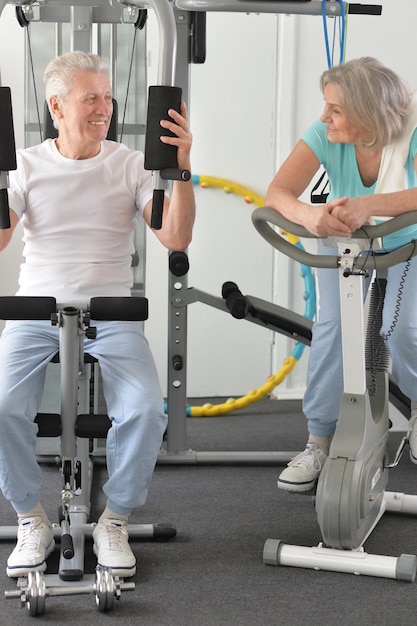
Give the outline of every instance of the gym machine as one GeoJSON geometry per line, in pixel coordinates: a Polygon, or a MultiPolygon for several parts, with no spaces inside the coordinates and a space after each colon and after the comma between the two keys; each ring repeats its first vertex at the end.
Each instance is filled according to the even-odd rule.
{"type": "MultiPolygon", "coordinates": [[[[94,594],[99,611],[108,611],[113,608],[114,600],[120,598],[121,592],[135,589],[135,584],[113,576],[110,568],[97,567],[95,575],[84,574],[85,539],[91,537],[95,524],[90,521],[90,498],[94,467],[90,452],[90,441],[95,437],[105,438],[112,423],[106,415],[95,415],[91,413],[90,400],[90,387],[91,369],[94,359],[84,352],[83,346],[84,338],[95,338],[96,330],[90,323],[90,319],[119,321],[127,319],[141,321],[147,319],[148,307],[146,298],[92,298],[87,307],[58,306],[54,298],[18,297],[0,297],[0,319],[13,319],[50,320],[51,324],[59,327],[59,352],[61,407],[60,414],[39,413],[36,419],[39,437],[60,437],[60,469],[63,484],[61,492],[60,524],[53,524],[54,538],[61,544],[58,574],[31,573],[27,578],[19,578],[17,582],[18,590],[6,592],[6,598],[20,598],[32,616],[44,613],[46,597],[84,593],[94,594]]],[[[132,524],[127,527],[131,538],[165,540],[176,535],[175,528],[168,525],[132,524]]],[[[0,539],[17,539],[17,527],[0,527],[0,539]]]]}
{"type": "Polygon", "coordinates": [[[293,566],[391,578],[411,582],[415,580],[417,559],[415,555],[403,554],[399,558],[366,554],[362,546],[385,512],[392,511],[417,515],[417,496],[386,491],[389,469],[397,466],[407,442],[407,436],[403,437],[393,462],[389,462],[388,447],[389,429],[388,406],[388,389],[389,353],[380,334],[382,319],[382,304],[386,281],[383,271],[392,265],[405,262],[417,254],[416,241],[386,253],[367,254],[369,243],[416,222],[417,212],[406,213],[374,226],[365,226],[353,233],[351,238],[336,239],[338,255],[314,255],[291,245],[273,225],[301,237],[314,237],[302,227],[291,222],[272,209],[262,208],[254,211],[252,218],[257,231],[273,246],[291,258],[310,266],[338,269],[342,328],[342,344],[344,387],[340,414],[328,456],[318,480],[315,507],[323,541],[318,547],[289,546],[273,538],[265,542],[263,558],[266,564],[293,566]],[[370,288],[368,311],[366,321],[364,314],[364,279],[374,272],[376,277],[370,288]]]}
{"type": "MultiPolygon", "coordinates": [[[[95,523],[89,523],[91,486],[93,474],[93,463],[90,448],[91,439],[105,438],[111,423],[107,416],[93,414],[90,404],[90,384],[93,361],[83,350],[83,337],[94,337],[96,330],[90,326],[90,320],[129,320],[142,321],[147,319],[147,299],[138,297],[124,298],[94,298],[83,307],[57,304],[54,298],[0,297],[0,318],[49,320],[59,327],[60,413],[55,415],[40,413],[37,417],[39,437],[60,438],[60,457],[63,486],[61,493],[60,523],[54,526],[54,537],[60,541],[61,549],[58,575],[37,572],[18,580],[18,590],[6,592],[6,598],[19,598],[33,616],[43,614],[47,597],[90,593],[95,596],[97,606],[100,611],[110,611],[123,591],[134,590],[135,584],[113,576],[110,568],[97,567],[94,576],[84,574],[84,555],[85,539],[91,536],[95,523]]],[[[145,155],[145,168],[153,171],[154,203],[152,218],[152,228],[161,228],[163,198],[168,180],[189,178],[190,173],[178,170],[175,149],[160,142],[158,137],[164,132],[159,125],[159,121],[171,107],[179,109],[181,98],[181,90],[173,86],[176,54],[176,31],[172,8],[168,0],[150,0],[145,3],[133,0],[129,5],[135,13],[149,7],[155,11],[160,32],[160,53],[158,71],[158,85],[149,89],[145,155]]],[[[79,3],[71,7],[65,7],[63,1],[42,2],[41,18],[52,20],[72,20],[71,48],[86,51],[91,49],[91,30],[94,19],[119,22],[122,8],[107,7],[105,2],[79,3]]],[[[9,171],[16,168],[14,133],[10,89],[0,86],[0,111],[5,130],[0,150],[0,227],[5,229],[10,226],[7,188],[9,171]]],[[[166,540],[176,535],[176,530],[168,524],[138,524],[127,526],[131,538],[166,540]]],[[[17,527],[1,527],[0,539],[16,539],[17,527]]],[[[32,1],[25,5],[27,11],[20,14],[22,20],[31,15],[32,1]]],[[[6,2],[0,0],[0,16],[6,2]]]]}
{"type": "MultiPolygon", "coordinates": [[[[189,450],[186,439],[187,403],[186,379],[187,375],[187,309],[190,304],[200,301],[229,312],[224,299],[206,294],[196,288],[188,288],[188,276],[189,262],[187,253],[172,252],[169,256],[169,279],[168,344],[168,375],[167,402],[169,418],[166,440],[166,449],[159,454],[158,463],[216,463],[220,462],[255,463],[286,463],[295,455],[293,451],[261,453],[243,452],[197,451],[189,450]]],[[[322,10],[322,3],[316,0],[285,2],[269,0],[265,2],[240,0],[218,2],[208,1],[188,2],[177,0],[158,18],[166,23],[161,32],[169,31],[171,36],[166,45],[175,47],[177,62],[175,66],[175,85],[179,85],[182,90],[184,100],[188,100],[189,79],[188,70],[190,63],[203,63],[205,58],[205,13],[211,11],[227,11],[304,14],[317,16],[322,10]]],[[[380,5],[367,5],[349,4],[347,10],[351,13],[378,14],[382,11],[380,5]]],[[[172,170],[169,162],[163,165],[159,174],[154,177],[156,198],[160,197],[165,184],[164,170],[172,170]]],[[[110,19],[109,14],[110,9],[103,0],[94,13],[102,21],[110,19]]],[[[326,7],[327,15],[340,16],[341,7],[339,2],[328,2],[326,7]]],[[[46,6],[42,6],[42,12],[50,11],[49,19],[55,18],[57,0],[46,0],[46,6]]],[[[170,78],[157,80],[164,85],[172,85],[173,66],[163,71],[170,78]]],[[[72,20],[73,37],[80,47],[77,38],[85,35],[78,32],[77,25],[80,21],[72,20]]],[[[146,7],[148,3],[138,1],[131,3],[135,7],[146,7]]],[[[154,225],[158,225],[161,215],[156,210],[154,225]]],[[[262,316],[255,315],[251,321],[260,324],[262,316]]],[[[172,87],[175,102],[171,106],[178,106],[178,97],[172,87]]],[[[284,318],[283,312],[277,310],[279,320],[284,318]]],[[[189,175],[181,172],[176,174],[180,177],[189,175]]],[[[274,330],[286,333],[275,325],[274,330]]],[[[117,4],[110,11],[117,10],[117,4]]],[[[150,150],[147,144],[145,154],[150,150]]],[[[286,321],[284,329],[289,327],[286,321]]],[[[148,122],[154,123],[149,117],[148,122]]]]}
{"type": "MultiPolygon", "coordinates": [[[[188,306],[197,301],[230,314],[225,298],[206,293],[196,287],[188,287],[188,276],[189,262],[187,253],[173,252],[169,260],[168,362],[168,377],[167,400],[169,418],[166,442],[166,450],[159,455],[158,463],[181,464],[208,464],[225,463],[260,464],[267,463],[280,464],[288,462],[297,453],[292,451],[262,452],[243,451],[239,452],[206,451],[190,450],[187,444],[186,428],[187,414],[187,350],[188,306]]],[[[196,16],[215,11],[252,13],[321,15],[323,8],[322,0],[295,0],[291,2],[283,2],[279,0],[176,0],[178,23],[185,24],[190,15],[196,16]]],[[[251,301],[246,320],[284,334],[308,344],[311,325],[309,321],[275,305],[250,297],[251,301]]],[[[382,11],[382,6],[332,1],[326,3],[326,12],[328,16],[341,16],[342,6],[349,14],[380,15],[382,11]]],[[[186,67],[188,57],[184,56],[182,45],[177,64],[177,81],[182,85],[184,92],[188,93],[188,76],[184,74],[179,75],[180,68],[186,67]]],[[[204,57],[200,44],[199,60],[204,57]]],[[[193,29],[200,34],[204,29],[200,22],[200,30],[193,29]]]]}

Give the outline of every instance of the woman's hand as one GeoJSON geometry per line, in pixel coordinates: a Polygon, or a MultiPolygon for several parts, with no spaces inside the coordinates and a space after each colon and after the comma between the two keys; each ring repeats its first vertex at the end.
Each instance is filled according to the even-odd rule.
{"type": "Polygon", "coordinates": [[[327,206],[329,209],[332,216],[349,227],[352,232],[362,227],[369,220],[370,216],[368,208],[368,204],[366,197],[352,198],[344,197],[330,201],[327,206]]]}
{"type": "Polygon", "coordinates": [[[332,206],[332,202],[324,205],[307,207],[309,208],[303,212],[303,226],[310,232],[317,237],[326,237],[330,236],[349,237],[351,236],[352,230],[350,226],[342,221],[337,214],[338,212],[335,207],[332,206]]]}

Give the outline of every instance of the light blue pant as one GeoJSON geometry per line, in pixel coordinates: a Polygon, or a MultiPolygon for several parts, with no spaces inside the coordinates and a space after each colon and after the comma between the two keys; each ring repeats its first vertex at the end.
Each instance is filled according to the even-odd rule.
{"type": "MultiPolygon", "coordinates": [[[[153,358],[139,322],[94,322],[97,332],[97,339],[84,339],[85,350],[99,360],[104,395],[112,425],[107,438],[107,457],[108,479],[103,488],[108,500],[108,507],[117,514],[128,514],[134,508],[144,504],[167,422],[163,407],[163,399],[153,358]]],[[[37,425],[33,423],[41,401],[47,364],[57,351],[59,330],[48,321],[27,322],[8,321],[0,340],[0,488],[17,512],[26,512],[38,504],[40,495],[41,473],[35,457],[37,425]]]]}
{"type": "MultiPolygon", "coordinates": [[[[318,319],[313,328],[313,339],[311,347],[307,376],[307,387],[303,402],[303,410],[307,418],[309,433],[318,436],[329,436],[334,432],[340,411],[343,386],[339,284],[339,273],[337,269],[319,269],[317,273],[319,289],[319,307],[318,319]]],[[[386,343],[392,359],[392,375],[404,394],[412,400],[417,400],[417,258],[413,257],[404,282],[400,290],[405,264],[399,264],[388,269],[387,287],[384,305],[381,335],[385,335],[397,317],[395,326],[386,343]],[[398,317],[396,313],[396,304],[400,300],[398,317]]],[[[319,254],[335,254],[335,250],[319,245],[319,254]]],[[[356,332],[352,327],[351,332],[356,332]]]]}

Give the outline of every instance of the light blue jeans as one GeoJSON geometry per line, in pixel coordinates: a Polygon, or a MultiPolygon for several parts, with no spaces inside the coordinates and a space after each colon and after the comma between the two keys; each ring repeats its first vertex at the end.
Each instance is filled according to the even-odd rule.
{"type": "MultiPolygon", "coordinates": [[[[340,411],[343,386],[339,284],[339,271],[335,269],[319,269],[317,273],[320,306],[317,321],[313,327],[313,340],[311,345],[307,376],[307,387],[303,402],[303,409],[308,421],[308,430],[310,434],[318,436],[329,436],[334,432],[340,411]]],[[[417,256],[410,261],[410,266],[401,289],[401,281],[405,268],[405,263],[399,264],[388,269],[387,283],[381,332],[382,336],[386,335],[396,317],[396,304],[400,300],[398,317],[393,331],[386,342],[392,361],[392,375],[403,393],[413,401],[417,401],[417,256]]],[[[319,254],[334,254],[338,252],[319,244],[319,254]]],[[[351,332],[356,332],[352,327],[351,332]]]]}
{"type": "MultiPolygon", "coordinates": [[[[163,399],[153,358],[139,322],[93,322],[98,331],[96,339],[84,339],[85,351],[98,359],[103,383],[103,391],[112,425],[107,438],[107,457],[108,479],[103,488],[110,509],[119,514],[128,514],[135,508],[144,504],[167,422],[163,406],[163,399]]],[[[59,329],[47,321],[8,321],[0,340],[0,488],[17,512],[25,512],[36,506],[40,499],[41,472],[35,456],[37,427],[34,420],[41,402],[47,364],[58,349],[59,329]]]]}

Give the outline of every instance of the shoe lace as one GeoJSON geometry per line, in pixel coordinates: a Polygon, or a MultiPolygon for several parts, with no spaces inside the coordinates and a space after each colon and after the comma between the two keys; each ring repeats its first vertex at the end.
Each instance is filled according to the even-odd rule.
{"type": "Polygon", "coordinates": [[[41,533],[41,529],[36,527],[36,522],[34,523],[28,520],[24,520],[20,523],[19,530],[19,534],[18,543],[16,547],[20,550],[32,549],[34,550],[38,549],[39,545],[40,537],[41,533]]]}
{"type": "Polygon", "coordinates": [[[125,550],[126,544],[126,534],[123,527],[113,522],[105,525],[106,533],[106,539],[108,547],[111,550],[122,552],[126,551],[125,550]]]}
{"type": "Polygon", "coordinates": [[[316,449],[308,445],[307,448],[288,463],[288,467],[293,466],[299,467],[304,469],[308,469],[311,467],[316,471],[321,471],[322,467],[322,461],[319,452],[323,452],[319,449],[316,449]]]}

